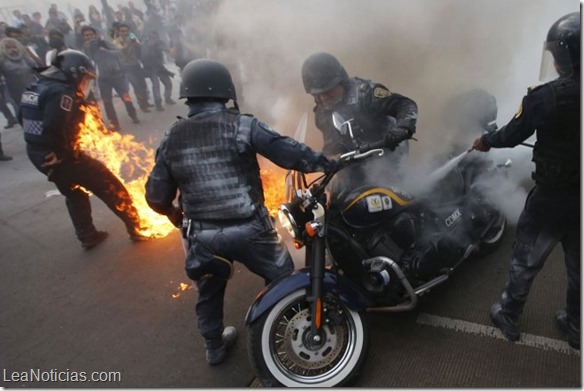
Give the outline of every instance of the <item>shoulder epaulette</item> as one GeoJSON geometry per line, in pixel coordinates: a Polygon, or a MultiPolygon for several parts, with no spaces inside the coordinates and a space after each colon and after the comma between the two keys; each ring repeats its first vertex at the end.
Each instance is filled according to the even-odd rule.
{"type": "Polygon", "coordinates": [[[528,88],[528,93],[531,93],[537,90],[546,85],[547,84],[542,84],[538,85],[532,86],[528,88]]]}

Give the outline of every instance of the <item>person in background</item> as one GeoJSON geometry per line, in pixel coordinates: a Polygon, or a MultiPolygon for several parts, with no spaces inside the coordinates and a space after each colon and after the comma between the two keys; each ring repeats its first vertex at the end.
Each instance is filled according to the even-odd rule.
{"type": "Polygon", "coordinates": [[[118,118],[117,113],[113,104],[113,90],[115,90],[124,103],[127,112],[133,123],[137,124],[140,122],[137,116],[136,110],[129,93],[128,81],[124,72],[120,57],[121,55],[120,51],[102,39],[98,39],[97,32],[92,26],[83,26],[82,31],[84,39],[83,51],[94,61],[97,66],[98,76],[97,80],[100,94],[105,110],[111,126],[115,130],[120,130],[120,124],[118,118]]]}
{"type": "Polygon", "coordinates": [[[152,90],[155,104],[158,111],[163,111],[160,83],[164,86],[164,96],[166,105],[172,105],[176,103],[172,98],[172,82],[171,78],[175,75],[167,69],[164,64],[165,54],[168,50],[164,42],[161,40],[157,31],[151,31],[145,41],[142,50],[142,61],[144,65],[144,70],[147,77],[150,78],[152,85],[152,90]]]}
{"type": "Polygon", "coordinates": [[[536,132],[537,138],[533,151],[535,185],[529,194],[517,225],[517,231],[506,285],[502,293],[500,302],[493,305],[490,311],[491,319],[507,339],[514,341],[520,340],[519,320],[528,297],[532,284],[553,248],[560,242],[564,250],[568,281],[566,307],[556,314],[556,322],[567,335],[568,345],[580,350],[581,282],[581,149],[581,133],[580,120],[581,116],[580,39],[580,12],[575,12],[559,18],[551,27],[547,35],[544,54],[551,53],[555,69],[559,77],[552,81],[529,89],[517,112],[507,125],[495,132],[484,134],[473,142],[473,149],[485,152],[493,148],[507,148],[517,146],[536,132]]]}
{"type": "Polygon", "coordinates": [[[11,98],[17,105],[20,103],[21,97],[27,86],[36,79],[36,67],[39,65],[30,57],[28,52],[20,42],[13,38],[5,38],[0,41],[0,74],[4,79],[11,98]]]}
{"type": "Polygon", "coordinates": [[[8,27],[5,32],[7,38],[11,38],[15,39],[22,44],[23,48],[27,51],[27,57],[33,60],[37,64],[34,66],[39,66],[43,67],[44,63],[36,51],[35,47],[28,42],[21,28],[8,27]]]}
{"type": "Polygon", "coordinates": [[[57,54],[62,51],[68,49],[65,42],[65,38],[62,32],[57,29],[53,29],[48,32],[48,43],[50,50],[46,54],[45,58],[46,66],[50,66],[53,62],[57,54]]]}
{"type": "Polygon", "coordinates": [[[101,14],[98,9],[94,5],[90,5],[89,7],[88,14],[88,21],[89,25],[95,29],[100,35],[103,35],[103,28],[104,30],[103,21],[101,15],[101,14]]]}
{"type": "Polygon", "coordinates": [[[138,105],[143,112],[150,112],[148,98],[149,94],[144,71],[141,59],[142,51],[142,45],[140,41],[130,29],[129,25],[121,22],[117,27],[118,36],[113,41],[114,45],[121,51],[121,58],[124,72],[129,82],[132,87],[137,100],[138,105]]]}

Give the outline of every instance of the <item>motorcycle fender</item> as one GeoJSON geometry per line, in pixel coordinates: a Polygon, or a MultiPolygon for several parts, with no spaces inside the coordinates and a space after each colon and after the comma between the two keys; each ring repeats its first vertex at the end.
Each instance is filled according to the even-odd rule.
{"type": "MultiPolygon", "coordinates": [[[[245,324],[250,325],[280,300],[289,294],[299,289],[305,289],[310,287],[310,281],[308,267],[297,271],[292,274],[277,280],[265,287],[258,295],[246,314],[245,324]]],[[[361,311],[372,305],[371,301],[360,287],[346,277],[342,276],[330,271],[325,271],[324,282],[324,290],[339,298],[342,303],[352,310],[357,311],[361,311]]]]}

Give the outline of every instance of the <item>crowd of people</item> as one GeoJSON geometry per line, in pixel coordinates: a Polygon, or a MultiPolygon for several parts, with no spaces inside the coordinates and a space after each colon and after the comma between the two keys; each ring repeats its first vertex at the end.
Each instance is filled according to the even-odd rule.
{"type": "MultiPolygon", "coordinates": [[[[80,8],[69,7],[67,14],[55,4],[51,4],[45,16],[39,10],[29,14],[17,9],[11,10],[9,21],[0,21],[0,111],[6,119],[5,130],[18,126],[17,115],[21,97],[27,86],[38,78],[38,74],[51,64],[59,52],[68,49],[74,49],[86,53],[97,67],[98,79],[92,95],[93,102],[101,102],[110,128],[117,131],[122,128],[112,100],[117,95],[123,100],[128,116],[134,123],[140,123],[136,108],[145,113],[165,110],[164,105],[175,105],[172,79],[178,72],[174,66],[180,69],[197,55],[181,29],[181,21],[196,9],[203,10],[207,8],[206,1],[190,2],[182,0],[143,0],[143,9],[132,1],[114,8],[105,0],[100,0],[100,7],[90,4],[85,14],[80,8]]],[[[12,159],[3,150],[0,138],[0,161],[12,159]]]]}

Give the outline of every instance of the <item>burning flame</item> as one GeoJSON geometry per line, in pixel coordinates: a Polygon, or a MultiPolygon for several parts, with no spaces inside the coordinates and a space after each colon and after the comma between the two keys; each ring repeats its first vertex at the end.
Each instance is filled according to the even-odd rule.
{"type": "Polygon", "coordinates": [[[279,206],[286,201],[286,194],[285,171],[277,167],[272,168],[262,168],[260,171],[263,188],[266,207],[271,215],[275,217],[277,216],[279,206]]]}
{"type": "MultiPolygon", "coordinates": [[[[77,149],[81,150],[105,164],[110,171],[119,178],[130,194],[141,221],[141,234],[146,236],[161,237],[167,236],[175,228],[166,217],[155,212],[149,207],[145,199],[145,183],[155,161],[155,151],[134,140],[135,136],[111,131],[106,128],[102,120],[101,114],[97,106],[85,105],[80,108],[85,112],[85,121],[80,126],[79,138],[76,145],[77,149]]],[[[130,206],[123,205],[122,209],[130,206]]]]}
{"type": "Polygon", "coordinates": [[[183,283],[179,283],[178,292],[171,295],[173,299],[174,298],[178,298],[181,296],[181,292],[183,292],[189,289],[193,288],[193,286],[189,284],[183,283]]]}

